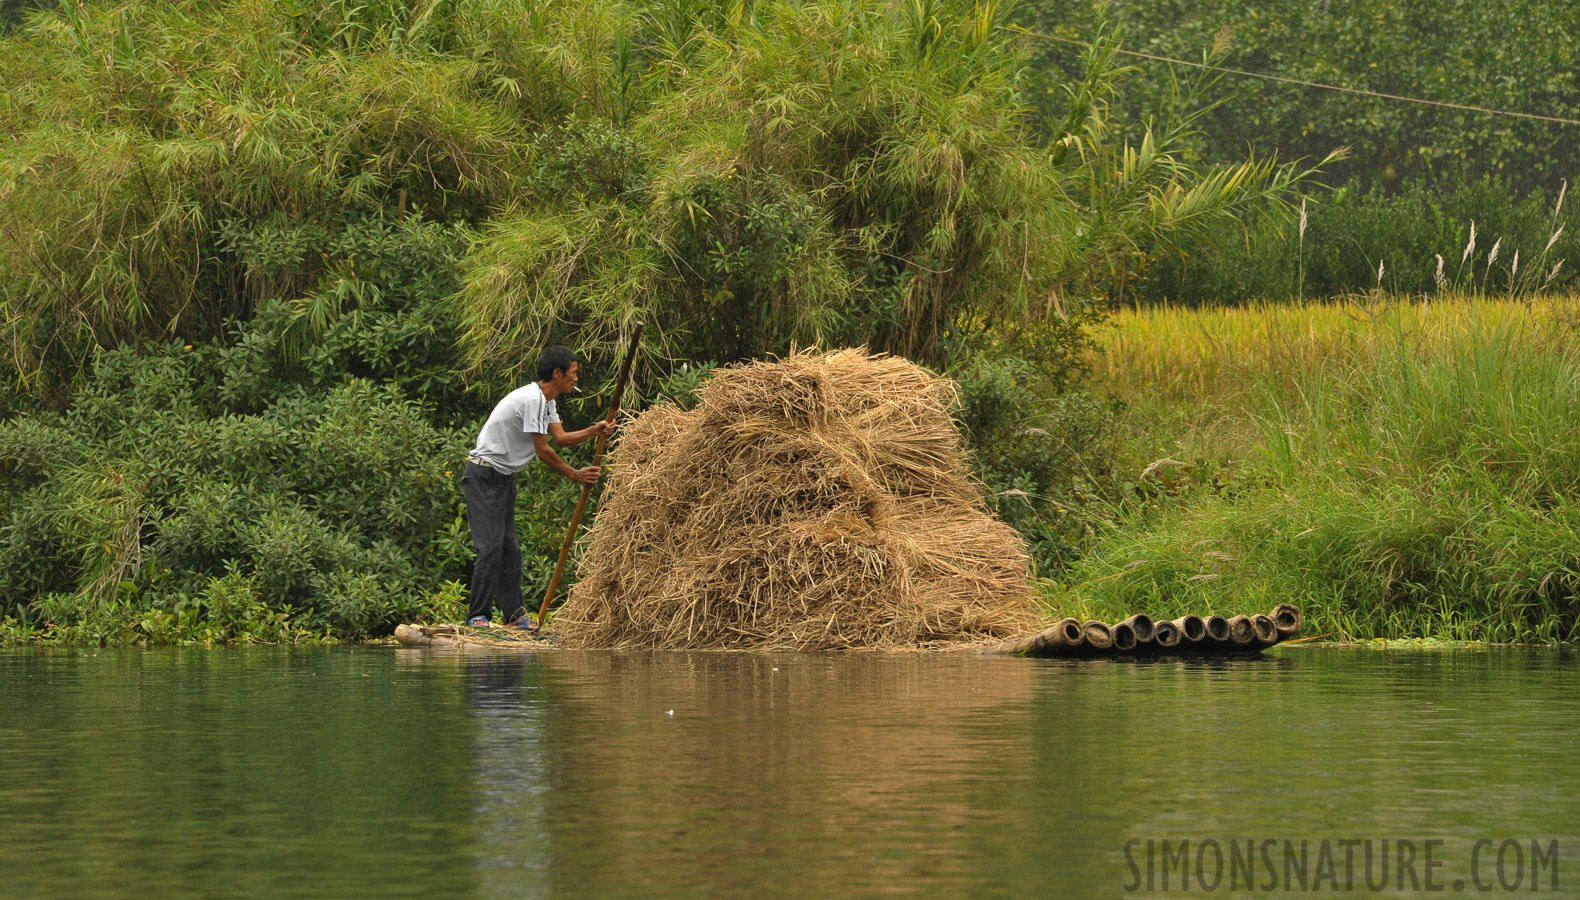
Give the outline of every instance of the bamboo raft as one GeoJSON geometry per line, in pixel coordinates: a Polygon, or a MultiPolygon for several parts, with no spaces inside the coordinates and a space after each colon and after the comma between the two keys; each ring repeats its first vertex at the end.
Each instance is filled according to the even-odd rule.
{"type": "Polygon", "coordinates": [[[402,624],[396,627],[394,635],[397,641],[406,646],[453,650],[486,649],[526,650],[539,649],[554,645],[554,636],[512,627],[491,627],[483,628],[460,625],[439,625],[429,626],[402,624]]]}
{"type": "Polygon", "coordinates": [[[1297,636],[1303,625],[1303,613],[1293,604],[1278,604],[1270,614],[1240,615],[1234,617],[1189,615],[1170,621],[1155,621],[1141,613],[1114,624],[1066,618],[1037,634],[1005,642],[994,653],[1028,657],[1089,657],[1143,655],[1216,655],[1255,653],[1297,636]]]}
{"type": "MultiPolygon", "coordinates": [[[[990,652],[1025,657],[1084,657],[1170,655],[1222,655],[1255,653],[1296,637],[1303,626],[1303,613],[1293,604],[1280,604],[1269,613],[1250,616],[1189,615],[1170,621],[1155,621],[1141,613],[1114,624],[1067,618],[1034,635],[1005,642],[990,652]]],[[[524,651],[554,647],[555,635],[509,627],[478,628],[459,625],[401,625],[396,628],[393,636],[405,646],[450,650],[498,649],[524,651]]]]}

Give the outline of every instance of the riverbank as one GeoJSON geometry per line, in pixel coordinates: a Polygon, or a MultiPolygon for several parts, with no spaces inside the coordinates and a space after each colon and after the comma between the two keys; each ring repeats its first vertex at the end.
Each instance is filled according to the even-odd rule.
{"type": "Polygon", "coordinates": [[[1370,298],[1342,304],[1193,311],[1174,309],[1119,313],[1102,339],[1093,363],[1101,387],[1128,403],[1118,466],[1137,481],[1130,498],[1094,515],[1091,548],[1044,596],[1060,614],[1104,618],[1139,609],[1162,618],[1202,609],[1231,614],[1291,601],[1306,610],[1309,634],[1333,633],[1338,639],[1429,639],[1514,643],[1575,641],[1580,578],[1580,387],[1576,303],[1572,297],[1531,304],[1468,298],[1416,303],[1397,298],[1370,298]]]}

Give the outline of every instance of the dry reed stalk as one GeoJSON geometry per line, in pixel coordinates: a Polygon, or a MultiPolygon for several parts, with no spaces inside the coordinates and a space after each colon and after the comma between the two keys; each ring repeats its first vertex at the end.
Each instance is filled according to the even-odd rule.
{"type": "Polygon", "coordinates": [[[899,358],[846,350],[722,369],[699,392],[699,405],[691,412],[661,405],[625,424],[577,583],[557,619],[565,646],[673,649],[800,649],[888,648],[1002,638],[1036,627],[1028,559],[1018,535],[987,513],[965,467],[965,449],[950,414],[954,386],[899,358]]]}

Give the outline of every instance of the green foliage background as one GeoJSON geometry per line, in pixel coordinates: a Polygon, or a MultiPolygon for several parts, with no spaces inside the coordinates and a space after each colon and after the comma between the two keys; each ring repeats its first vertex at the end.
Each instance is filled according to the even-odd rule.
{"type": "MultiPolygon", "coordinates": [[[[1434,253],[1457,260],[1476,221],[1483,253],[1502,237],[1504,269],[1486,280],[1505,290],[1513,248],[1521,248],[1527,263],[1560,224],[1570,226],[1551,253],[1556,260],[1574,255],[1573,217],[1552,215],[1563,186],[1580,174],[1580,126],[1436,108],[1226,74],[1220,84],[1223,103],[1205,114],[1189,148],[1208,162],[1237,158],[1249,149],[1286,158],[1317,157],[1343,145],[1350,154],[1325,169],[1324,180],[1341,192],[1312,195],[1303,254],[1294,217],[1286,211],[1217,229],[1185,253],[1158,252],[1140,278],[1109,286],[1116,298],[1197,305],[1299,297],[1334,297],[1374,289],[1379,261],[1392,273],[1381,287],[1407,293],[1434,291],[1434,253]]],[[[1016,23],[1048,35],[1090,41],[1106,27],[1119,27],[1127,49],[1178,59],[1196,60],[1200,48],[1227,29],[1234,47],[1223,64],[1252,72],[1424,99],[1580,120],[1580,67],[1574,37],[1580,30],[1580,6],[1534,0],[1492,4],[1374,0],[1268,4],[1244,0],[1172,2],[1026,0],[1011,17],[1016,23]]],[[[1142,128],[1158,99],[1170,95],[1174,76],[1164,63],[1131,59],[1134,66],[1113,118],[1132,131],[1142,128]]],[[[1041,40],[1033,51],[1031,94],[1057,110],[1064,85],[1080,68],[1081,47],[1041,40]]],[[[1554,279],[1554,286],[1572,286],[1573,268],[1554,279]]]]}
{"type": "MultiPolygon", "coordinates": [[[[598,414],[619,339],[637,319],[649,325],[633,403],[688,400],[713,366],[813,346],[862,345],[910,356],[960,381],[963,425],[988,502],[1027,539],[1040,575],[1107,578],[1132,550],[1110,526],[1133,506],[1199,545],[1225,530],[1249,533],[1238,487],[1199,509],[1122,470],[1138,442],[1116,402],[1090,392],[1084,370],[1109,297],[1206,303],[1375,291],[1524,296],[1571,284],[1572,214],[1557,201],[1575,146],[1561,126],[1482,118],[1128,62],[1117,47],[1455,102],[1576,116],[1567,9],[1520,3],[1490,8],[1369,2],[1285,5],[1032,2],[1017,9],[949,0],[775,2],[555,0],[189,2],[7,6],[0,41],[0,346],[8,367],[0,413],[0,639],[175,642],[377,636],[399,620],[456,618],[472,557],[456,479],[464,452],[494,399],[526,378],[542,345],[566,340],[585,352],[588,396],[563,404],[571,428],[598,414]],[[1016,34],[1011,23],[1095,42],[1079,50],[1016,34]],[[1305,196],[1310,226],[1300,237],[1294,212],[1317,175],[1341,189],[1305,196]]],[[[1506,609],[1461,604],[1438,618],[1417,615],[1467,557],[1419,552],[1424,587],[1382,616],[1345,609],[1370,564],[1349,520],[1335,516],[1326,578],[1336,622],[1387,631],[1451,623],[1455,634],[1563,636],[1567,581],[1540,580],[1538,608],[1526,603],[1544,556],[1519,571],[1506,609]]],[[[519,516],[530,593],[542,588],[575,492],[538,466],[524,476],[519,516]]],[[[1482,501],[1505,501],[1519,485],[1478,481],[1482,501]]],[[[1455,397],[1463,386],[1435,368],[1420,379],[1455,397]]],[[[1450,473],[1442,459],[1398,476],[1450,473]]]]}
{"type": "MultiPolygon", "coordinates": [[[[1081,488],[1068,453],[1102,433],[1100,405],[1065,398],[1081,376],[1094,287],[1148,247],[1183,239],[1254,209],[1287,204],[1309,172],[1255,158],[1201,167],[1182,154],[1204,100],[1198,83],[1131,146],[1108,123],[1122,70],[1107,45],[1088,54],[1054,128],[1044,128],[1022,91],[1027,51],[993,4],[848,2],[772,3],[475,0],[353,4],[336,0],[234,0],[40,8],[0,42],[0,338],[11,371],[0,430],[0,613],[10,634],[76,640],[218,640],[378,634],[400,619],[454,617],[471,557],[455,481],[465,448],[493,400],[525,378],[543,344],[565,339],[584,351],[594,392],[566,410],[572,425],[595,413],[620,334],[636,319],[649,324],[637,394],[684,399],[708,366],[807,346],[864,344],[959,373],[975,406],[966,413],[994,499],[1027,533],[1045,566],[1071,557],[1066,495],[1081,488]],[[1006,377],[1015,382],[1013,409],[989,400],[1006,377]]],[[[538,471],[526,480],[520,512],[532,590],[553,554],[571,487],[538,471]]]]}
{"type": "MultiPolygon", "coordinates": [[[[1225,65],[1269,75],[1446,102],[1580,120],[1580,60],[1574,39],[1580,32],[1580,9],[1571,4],[1531,0],[1476,4],[1445,0],[1332,0],[1325,2],[1265,3],[1254,0],[1117,0],[1099,5],[1086,0],[1026,0],[1011,17],[1015,22],[1048,34],[1090,41],[1104,22],[1122,29],[1127,49],[1191,61],[1224,27],[1231,30],[1234,49],[1225,65]]],[[[1536,188],[1555,195],[1559,181],[1580,172],[1580,146],[1572,126],[1409,104],[1228,75],[1226,101],[1205,118],[1198,146],[1207,158],[1234,159],[1250,147],[1287,156],[1320,156],[1337,146],[1350,146],[1351,155],[1329,171],[1335,184],[1358,179],[1363,189],[1448,176],[1501,175],[1522,193],[1536,188]]],[[[1150,100],[1169,93],[1166,65],[1140,60],[1120,118],[1135,124],[1145,120],[1150,100]]],[[[1048,81],[1039,92],[1050,99],[1079,66],[1079,48],[1044,41],[1034,52],[1034,69],[1048,81]]]]}

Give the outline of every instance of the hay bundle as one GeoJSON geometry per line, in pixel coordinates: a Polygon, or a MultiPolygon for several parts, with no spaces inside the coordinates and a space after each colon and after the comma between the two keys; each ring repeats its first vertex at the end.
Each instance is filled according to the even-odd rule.
{"type": "Polygon", "coordinates": [[[701,391],[696,410],[659,406],[625,424],[578,582],[557,619],[566,646],[584,647],[828,649],[890,647],[1006,636],[1034,627],[1027,557],[1017,534],[984,511],[978,489],[967,475],[961,438],[949,414],[954,387],[900,358],[841,351],[719,370],[701,391]]]}

